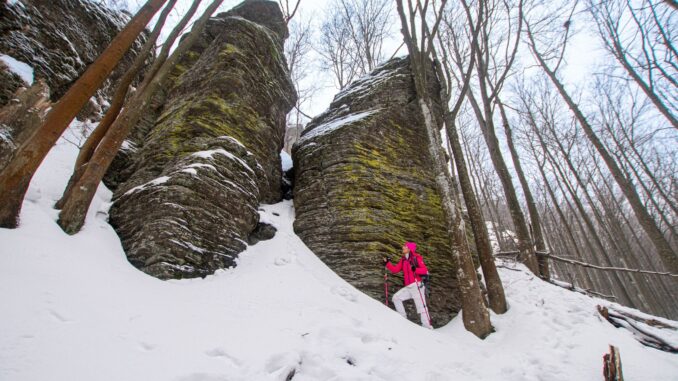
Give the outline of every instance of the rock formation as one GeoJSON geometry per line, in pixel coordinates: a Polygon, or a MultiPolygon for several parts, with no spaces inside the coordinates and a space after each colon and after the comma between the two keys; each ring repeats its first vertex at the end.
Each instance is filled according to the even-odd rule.
{"type": "Polygon", "coordinates": [[[107,177],[107,184],[116,188],[109,220],[117,231],[131,263],[149,274],[163,279],[205,276],[220,268],[232,266],[237,255],[251,242],[271,237],[271,228],[259,224],[258,204],[278,202],[281,198],[281,172],[280,151],[283,145],[286,115],[295,102],[296,96],[282,51],[287,30],[277,3],[270,1],[247,1],[231,10],[211,19],[199,40],[177,65],[144,119],[136,127],[107,177]]]}
{"type": "MultiPolygon", "coordinates": [[[[131,17],[127,14],[112,10],[98,3],[86,0],[23,0],[0,2],[0,54],[27,65],[26,70],[33,71],[34,83],[27,83],[0,60],[0,169],[5,166],[17,147],[41,124],[51,103],[59,99],[73,83],[98,56],[125,25],[131,17]]],[[[139,38],[107,80],[78,115],[78,119],[83,120],[87,118],[97,119],[115,89],[114,85],[132,63],[144,40],[139,38]]]]}
{"type": "MultiPolygon", "coordinates": [[[[311,121],[293,148],[295,177],[294,200],[296,212],[295,231],[302,239],[325,263],[346,280],[375,299],[384,301],[384,286],[382,257],[388,256],[394,261],[398,260],[404,240],[416,241],[430,271],[432,280],[431,313],[434,324],[438,326],[448,322],[459,309],[455,270],[439,197],[432,174],[422,116],[415,100],[415,90],[407,58],[397,58],[374,70],[370,75],[355,82],[336,96],[327,111],[311,121]]],[[[391,293],[402,287],[402,277],[391,276],[390,285],[391,293]]],[[[430,94],[437,96],[437,89],[433,88],[430,94]]]]}
{"type": "MultiPolygon", "coordinates": [[[[99,55],[130,19],[131,15],[110,9],[96,2],[85,0],[23,0],[16,2],[0,1],[0,52],[26,63],[33,68],[36,78],[44,78],[49,88],[52,101],[56,101],[67,91],[70,86],[99,55]]],[[[90,106],[90,113],[96,111],[115,90],[114,85],[133,61],[144,41],[140,38],[114,71],[94,97],[96,102],[90,106]]],[[[0,94],[13,93],[16,89],[7,88],[3,82],[0,86],[0,94]]],[[[15,83],[10,86],[19,87],[15,83]]],[[[80,115],[84,118],[90,115],[80,115]]]]}

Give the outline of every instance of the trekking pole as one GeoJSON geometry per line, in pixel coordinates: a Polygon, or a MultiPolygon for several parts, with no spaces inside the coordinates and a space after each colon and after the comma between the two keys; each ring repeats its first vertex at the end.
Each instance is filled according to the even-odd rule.
{"type": "Polygon", "coordinates": [[[429,314],[427,305],[425,302],[423,297],[421,293],[421,289],[419,285],[419,283],[417,283],[417,287],[420,297],[420,299],[424,308],[429,324],[432,328],[432,324],[431,319],[429,314]]]}
{"type": "Polygon", "coordinates": [[[385,305],[388,306],[388,282],[387,284],[388,278],[388,274],[385,270],[384,276],[384,280],[385,298],[385,305]]]}

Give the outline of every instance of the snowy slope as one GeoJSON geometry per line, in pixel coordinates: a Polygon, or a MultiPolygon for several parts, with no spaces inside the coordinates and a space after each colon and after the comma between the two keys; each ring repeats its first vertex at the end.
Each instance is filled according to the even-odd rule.
{"type": "Polygon", "coordinates": [[[292,231],[294,210],[291,202],[262,206],[261,217],[279,228],[275,239],[258,243],[242,254],[237,268],[224,270],[205,279],[164,282],[141,273],[127,262],[116,234],[106,222],[110,192],[101,186],[83,231],[75,236],[64,235],[54,221],[57,215],[50,205],[59,197],[77,153],[75,147],[61,139],[35,178],[23,207],[21,228],[14,230],[0,229],[0,380],[144,380],[208,381],[227,380],[285,380],[294,368],[294,380],[601,380],[602,357],[610,343],[620,347],[626,380],[678,380],[678,356],[643,347],[626,331],[616,329],[596,315],[595,304],[609,304],[538,281],[521,268],[501,271],[511,309],[503,316],[491,316],[497,331],[483,342],[464,330],[459,318],[432,332],[407,321],[343,281],[312,254],[292,231]]]}

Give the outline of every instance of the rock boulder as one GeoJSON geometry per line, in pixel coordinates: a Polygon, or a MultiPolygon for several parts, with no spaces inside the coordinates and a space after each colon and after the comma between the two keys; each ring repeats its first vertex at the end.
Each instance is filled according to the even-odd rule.
{"type": "MultiPolygon", "coordinates": [[[[405,240],[416,241],[431,273],[432,289],[430,308],[434,325],[439,326],[449,321],[460,308],[454,265],[439,195],[432,175],[422,116],[416,103],[414,85],[407,58],[396,58],[376,69],[369,75],[355,82],[335,97],[328,110],[311,121],[293,148],[295,176],[294,201],[296,213],[295,231],[309,247],[332,269],[356,287],[378,300],[384,301],[384,268],[381,257],[388,256],[395,262],[401,255],[401,248],[405,240]]],[[[402,276],[390,276],[390,295],[402,286],[402,276]]],[[[436,97],[438,88],[431,88],[431,95],[436,97]]]]}
{"type": "Polygon", "coordinates": [[[258,207],[260,203],[272,203],[281,200],[281,171],[280,151],[283,145],[286,114],[294,104],[296,95],[288,73],[278,33],[246,17],[252,13],[248,6],[262,7],[279,20],[283,18],[276,2],[248,1],[231,11],[211,18],[200,39],[176,66],[162,93],[153,102],[154,106],[136,128],[107,177],[109,184],[116,187],[109,220],[119,234],[130,262],[145,272],[162,279],[206,276],[218,269],[235,265],[235,257],[251,242],[268,238],[275,232],[259,223],[258,207]]]}

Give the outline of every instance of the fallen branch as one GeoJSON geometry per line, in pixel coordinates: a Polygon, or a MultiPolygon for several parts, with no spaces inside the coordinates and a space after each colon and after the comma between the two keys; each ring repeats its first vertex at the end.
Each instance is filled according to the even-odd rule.
{"type": "Polygon", "coordinates": [[[608,308],[599,305],[597,308],[599,314],[614,326],[618,328],[624,328],[632,332],[635,338],[643,345],[671,353],[678,353],[678,347],[675,347],[658,336],[643,329],[632,319],[620,314],[613,310],[611,312],[608,308]]]}
{"type": "Polygon", "coordinates": [[[678,277],[678,274],[674,274],[669,272],[661,272],[645,270],[638,269],[634,269],[619,267],[607,267],[595,265],[571,259],[559,257],[552,254],[541,252],[535,252],[539,256],[549,258],[553,260],[564,262],[585,267],[606,271],[613,271],[630,272],[657,275],[674,277],[678,277]]]}
{"type": "Polygon", "coordinates": [[[562,281],[546,280],[548,283],[564,288],[568,290],[573,291],[589,296],[595,296],[604,298],[610,300],[616,300],[616,297],[612,295],[607,295],[594,291],[590,289],[586,289],[578,288],[571,284],[562,281]]]}
{"type": "Polygon", "coordinates": [[[522,270],[502,265],[496,265],[496,267],[518,272],[522,272],[522,270]]]}
{"type": "Polygon", "coordinates": [[[676,327],[652,318],[648,319],[626,312],[615,310],[614,313],[619,314],[650,326],[666,329],[678,330],[678,327],[676,327]]]}
{"type": "Polygon", "coordinates": [[[507,256],[516,256],[520,254],[520,252],[518,251],[508,251],[504,252],[498,252],[493,254],[493,255],[498,257],[507,256]]]}

